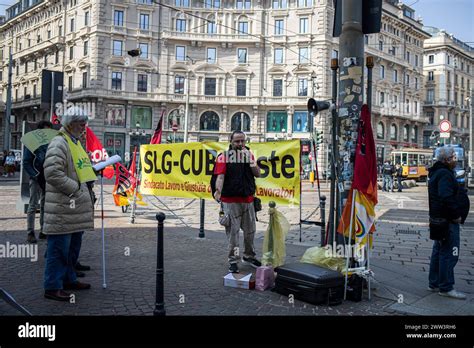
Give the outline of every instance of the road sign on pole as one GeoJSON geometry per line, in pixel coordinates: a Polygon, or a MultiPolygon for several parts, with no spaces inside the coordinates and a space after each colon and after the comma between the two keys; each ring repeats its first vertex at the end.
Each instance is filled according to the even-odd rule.
{"type": "Polygon", "coordinates": [[[449,133],[451,129],[451,122],[448,120],[444,120],[439,123],[439,128],[441,133],[445,132],[449,133]]]}

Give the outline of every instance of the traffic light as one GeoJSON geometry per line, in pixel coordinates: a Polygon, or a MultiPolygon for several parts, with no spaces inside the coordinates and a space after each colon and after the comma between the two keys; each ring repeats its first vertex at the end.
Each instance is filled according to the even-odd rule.
{"type": "Polygon", "coordinates": [[[136,57],[141,55],[141,51],[138,47],[138,49],[135,49],[127,51],[128,55],[132,57],[136,57]]]}
{"type": "Polygon", "coordinates": [[[323,137],[324,135],[322,130],[320,131],[316,130],[315,133],[315,142],[316,150],[318,151],[320,150],[320,146],[319,145],[323,143],[323,137]]]}

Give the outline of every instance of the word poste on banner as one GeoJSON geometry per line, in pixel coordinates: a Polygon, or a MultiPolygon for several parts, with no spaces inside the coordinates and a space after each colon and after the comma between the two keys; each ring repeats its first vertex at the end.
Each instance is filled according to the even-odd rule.
{"type": "MultiPolygon", "coordinates": [[[[228,143],[209,142],[201,143],[191,143],[142,145],[140,150],[141,164],[141,193],[147,195],[183,197],[194,198],[213,199],[211,192],[210,181],[217,155],[229,149],[228,143]]],[[[256,159],[261,171],[261,177],[256,179],[256,194],[264,202],[274,201],[278,204],[299,204],[300,188],[300,144],[299,140],[259,143],[252,143],[248,145],[256,159]]]]}

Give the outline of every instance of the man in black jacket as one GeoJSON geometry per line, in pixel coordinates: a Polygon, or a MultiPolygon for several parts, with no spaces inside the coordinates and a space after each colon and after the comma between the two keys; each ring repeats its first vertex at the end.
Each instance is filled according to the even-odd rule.
{"type": "Polygon", "coordinates": [[[218,156],[213,174],[217,175],[214,197],[218,202],[222,202],[224,213],[229,215],[230,221],[230,225],[225,227],[228,240],[228,252],[229,272],[234,273],[239,273],[237,264],[240,258],[239,253],[239,232],[242,227],[244,235],[244,246],[243,261],[248,263],[254,267],[258,267],[262,265],[256,258],[254,247],[254,237],[256,229],[256,218],[253,201],[256,188],[255,181],[255,177],[260,177],[260,170],[253,155],[245,145],[246,137],[244,132],[240,131],[234,131],[229,139],[231,143],[228,151],[218,156]]]}
{"type": "MultiPolygon", "coordinates": [[[[39,239],[45,239],[46,235],[42,233],[43,225],[44,208],[45,198],[45,180],[43,166],[48,145],[46,144],[41,146],[32,153],[29,149],[25,147],[23,159],[23,167],[30,177],[29,182],[29,203],[27,213],[27,231],[28,233],[27,242],[32,243],[36,243],[37,241],[35,235],[35,218],[38,201],[40,201],[40,230],[39,239]]],[[[43,120],[38,123],[37,129],[51,129],[53,123],[43,120]]]]}
{"type": "Polygon", "coordinates": [[[436,162],[429,171],[429,211],[430,219],[440,221],[441,226],[443,221],[449,222],[449,232],[446,239],[440,240],[434,240],[429,273],[429,291],[439,291],[439,295],[457,299],[466,299],[466,295],[458,291],[454,290],[454,268],[457,263],[459,257],[460,237],[460,224],[462,221],[462,216],[463,207],[458,199],[458,185],[453,170],[456,164],[456,156],[453,148],[443,148],[439,152],[436,162]]]}

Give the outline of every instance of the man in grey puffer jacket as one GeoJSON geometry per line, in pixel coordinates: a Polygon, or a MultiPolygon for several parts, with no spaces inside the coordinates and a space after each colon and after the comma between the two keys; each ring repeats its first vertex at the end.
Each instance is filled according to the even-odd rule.
{"type": "Polygon", "coordinates": [[[74,268],[78,258],[81,246],[83,231],[94,230],[93,201],[92,183],[95,177],[87,155],[80,144],[79,139],[84,132],[88,118],[83,110],[79,108],[71,108],[61,119],[62,127],[59,135],[52,140],[48,147],[44,164],[44,173],[46,181],[46,190],[43,231],[48,237],[47,242],[46,263],[44,280],[45,298],[61,301],[69,301],[71,295],[63,290],[81,290],[90,288],[90,284],[78,282],[74,268]],[[86,177],[84,173],[84,167],[86,171],[86,177]]]}

